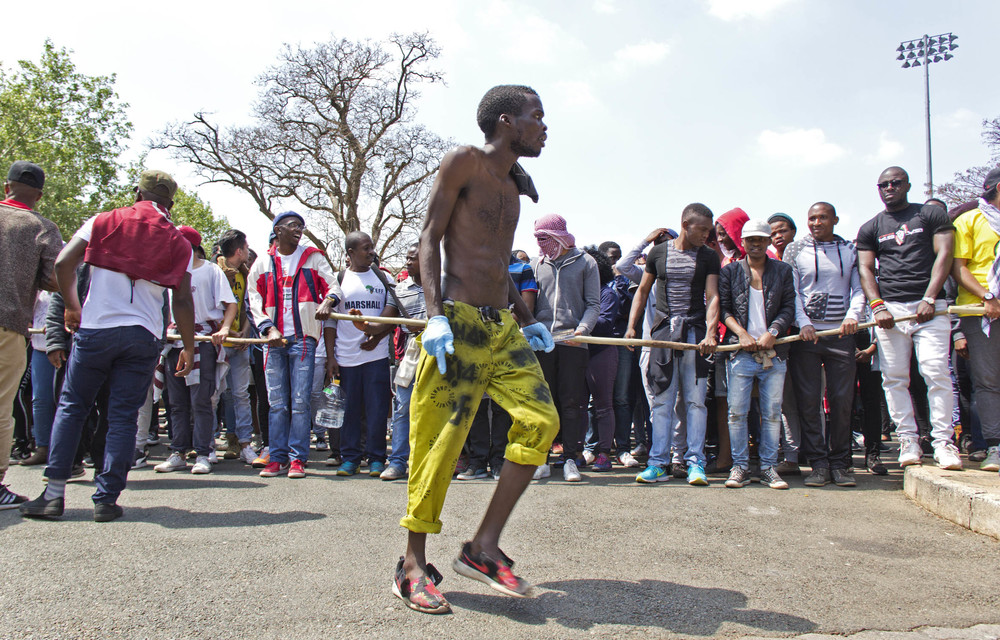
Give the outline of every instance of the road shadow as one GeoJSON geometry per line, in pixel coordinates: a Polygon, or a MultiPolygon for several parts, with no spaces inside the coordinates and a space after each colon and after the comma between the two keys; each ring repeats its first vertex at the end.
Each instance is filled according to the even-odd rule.
{"type": "Polygon", "coordinates": [[[155,507],[125,507],[125,518],[131,521],[151,523],[171,529],[230,527],[254,527],[287,524],[326,518],[325,514],[303,511],[268,512],[256,510],[245,510],[218,512],[202,512],[163,506],[155,507]]]}
{"type": "MultiPolygon", "coordinates": [[[[265,487],[266,483],[248,480],[215,480],[211,477],[176,474],[175,475],[158,474],[154,476],[140,476],[130,475],[128,483],[128,490],[168,490],[181,489],[185,490],[206,489],[240,489],[265,487]]],[[[217,477],[222,474],[211,474],[217,477]]]]}
{"type": "Polygon", "coordinates": [[[656,580],[627,581],[602,579],[580,579],[544,583],[536,586],[543,592],[531,599],[515,599],[497,595],[461,592],[445,592],[452,605],[492,615],[500,615],[522,624],[543,625],[553,621],[568,629],[588,631],[599,625],[617,625],[659,628],[677,634],[699,636],[713,636],[718,634],[723,623],[732,622],[771,633],[805,634],[814,631],[818,625],[808,619],[780,612],[746,608],[748,597],[739,591],[717,588],[703,588],[656,580]]]}

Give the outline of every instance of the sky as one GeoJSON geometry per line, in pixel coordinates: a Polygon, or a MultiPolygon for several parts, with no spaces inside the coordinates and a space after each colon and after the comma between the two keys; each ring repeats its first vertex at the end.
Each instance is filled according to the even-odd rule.
{"type": "MultiPolygon", "coordinates": [[[[804,234],[807,208],[816,201],[829,201],[839,210],[838,233],[852,239],[860,225],[882,209],[875,184],[883,168],[899,164],[911,174],[911,201],[922,201],[926,178],[923,69],[902,69],[895,50],[901,41],[949,32],[959,36],[954,59],[930,66],[934,177],[938,183],[989,158],[980,136],[983,119],[1000,116],[1000,83],[985,80],[988,59],[995,59],[1000,4],[995,1],[855,0],[493,0],[485,4],[452,0],[353,2],[177,2],[150,5],[111,1],[88,3],[47,1],[43,17],[24,3],[5,9],[7,27],[0,41],[0,63],[9,68],[18,59],[38,59],[45,39],[70,50],[80,72],[95,75],[117,74],[116,86],[135,128],[126,159],[137,157],[164,126],[205,110],[223,125],[249,124],[252,105],[261,88],[254,82],[286,44],[307,45],[337,38],[382,40],[393,32],[429,32],[443,51],[437,62],[447,83],[423,87],[416,120],[455,144],[482,144],[474,114],[480,98],[493,84],[529,84],[541,95],[550,131],[541,157],[522,161],[541,194],[538,205],[524,197],[514,246],[538,254],[531,230],[535,219],[553,212],[565,217],[580,246],[613,239],[627,250],[657,226],[678,227],[683,206],[696,201],[708,205],[717,216],[738,205],[756,219],[779,211],[791,214],[804,234]]],[[[156,150],[148,155],[147,166],[171,171],[183,188],[195,191],[234,226],[247,232],[256,250],[263,250],[270,224],[243,192],[223,185],[200,185],[191,168],[156,150]]]]}

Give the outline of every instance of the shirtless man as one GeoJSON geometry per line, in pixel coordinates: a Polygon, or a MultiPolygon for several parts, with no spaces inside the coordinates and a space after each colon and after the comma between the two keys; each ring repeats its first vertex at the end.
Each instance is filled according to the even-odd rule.
{"type": "Polygon", "coordinates": [[[512,561],[498,548],[499,536],[515,504],[531,480],[536,466],[544,463],[559,420],[533,349],[551,351],[554,345],[548,330],[534,319],[510,277],[507,264],[519,215],[519,194],[538,199],[530,179],[515,161],[520,157],[538,157],[546,139],[542,105],[536,91],[524,86],[497,86],[487,92],[480,103],[476,119],[486,138],[484,147],[463,146],[445,155],[432,189],[425,224],[421,235],[419,259],[429,320],[421,338],[423,349],[417,371],[411,411],[411,460],[407,512],[400,524],[409,530],[407,548],[395,571],[393,590],[410,608],[427,613],[450,613],[450,606],[435,586],[441,579],[440,573],[425,561],[426,534],[441,532],[440,515],[452,473],[484,391],[512,417],[512,424],[498,485],[474,539],[465,543],[452,567],[460,574],[483,582],[510,596],[527,597],[531,586],[511,572],[512,561]],[[447,259],[442,263],[441,243],[447,259]]]}

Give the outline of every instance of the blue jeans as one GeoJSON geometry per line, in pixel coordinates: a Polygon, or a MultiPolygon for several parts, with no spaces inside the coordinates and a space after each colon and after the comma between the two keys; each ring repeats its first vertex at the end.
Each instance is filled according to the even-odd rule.
{"type": "Polygon", "coordinates": [[[31,369],[32,391],[32,414],[33,422],[32,433],[37,447],[49,447],[53,422],[56,408],[56,401],[54,393],[55,381],[55,369],[49,360],[46,353],[38,350],[32,349],[30,365],[31,369]]]}
{"type": "Polygon", "coordinates": [[[739,350],[728,359],[728,383],[729,427],[733,464],[749,470],[749,439],[747,421],[754,381],[758,382],[759,403],[761,421],[759,451],[761,471],[776,465],[781,427],[781,412],[785,374],[787,362],[773,357],[770,369],[764,369],[762,364],[755,361],[752,354],[739,350]]]}
{"type": "Polygon", "coordinates": [[[311,420],[311,396],[315,358],[316,340],[310,337],[299,339],[286,336],[287,344],[280,347],[265,347],[265,373],[268,399],[270,407],[269,420],[270,461],[285,464],[290,458],[304,462],[308,461],[311,420]]]}
{"type": "Polygon", "coordinates": [[[174,348],[167,354],[165,385],[169,392],[169,409],[173,425],[170,449],[182,455],[193,448],[198,456],[208,457],[214,449],[213,438],[217,424],[216,413],[213,408],[211,399],[215,391],[216,361],[216,351],[214,346],[207,342],[195,343],[200,357],[199,384],[187,385],[188,379],[176,377],[173,373],[176,369],[181,352],[181,348],[174,348]]]}
{"type": "Polygon", "coordinates": [[[227,390],[221,395],[225,402],[227,427],[229,432],[234,432],[241,444],[249,444],[252,439],[253,428],[249,389],[251,376],[250,359],[250,347],[240,350],[230,347],[226,347],[230,369],[227,374],[227,390]]]}
{"type": "Polygon", "coordinates": [[[101,387],[107,379],[109,385],[108,424],[103,465],[95,480],[97,488],[93,496],[94,503],[115,503],[126,484],[127,474],[133,463],[138,411],[144,402],[160,352],[160,343],[149,331],[139,325],[102,329],[81,329],[74,335],[72,348],[66,367],[66,374],[53,425],[48,465],[45,471],[46,477],[57,480],[69,478],[82,431],[101,387]]]}
{"type": "Polygon", "coordinates": [[[345,408],[343,426],[341,430],[341,452],[344,460],[360,464],[363,454],[370,461],[386,462],[386,448],[385,443],[388,417],[391,404],[391,392],[389,372],[389,360],[387,358],[354,366],[340,366],[341,387],[344,397],[345,408]],[[362,409],[365,417],[365,431],[366,435],[365,452],[361,450],[362,409]]]}
{"type": "Polygon", "coordinates": [[[398,467],[404,470],[408,468],[408,461],[410,448],[409,443],[409,424],[410,400],[413,389],[413,380],[408,387],[396,386],[396,406],[392,418],[391,451],[388,460],[389,465],[398,467]]]}
{"type": "MultiPolygon", "coordinates": [[[[707,377],[698,379],[696,365],[697,351],[684,351],[673,355],[670,364],[674,369],[669,388],[655,396],[651,407],[652,439],[648,464],[653,466],[668,467],[671,462],[671,449],[676,423],[675,409],[679,395],[682,400],[680,404],[686,412],[687,450],[684,459],[688,464],[697,464],[704,467],[707,461],[704,453],[707,419],[705,400],[707,391],[707,377]]],[[[687,336],[687,342],[695,342],[694,333],[692,329],[687,336]]]]}

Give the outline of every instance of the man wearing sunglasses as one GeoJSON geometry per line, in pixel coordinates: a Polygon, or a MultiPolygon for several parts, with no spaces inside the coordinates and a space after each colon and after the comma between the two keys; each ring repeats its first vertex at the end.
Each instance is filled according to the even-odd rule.
{"type": "Polygon", "coordinates": [[[943,287],[953,264],[954,227],[944,209],[935,205],[910,204],[907,199],[910,184],[905,170],[894,166],[882,171],[876,186],[886,208],[860,228],[856,242],[861,283],[877,326],[875,330],[888,407],[900,442],[899,462],[901,466],[920,464],[922,456],[912,402],[908,391],[911,351],[915,349],[921,374],[927,384],[932,426],[934,460],[944,469],[962,469],[951,422],[953,399],[949,367],[950,321],[946,315],[935,316],[935,312],[946,309],[943,287]],[[896,323],[895,318],[916,313],[916,321],[896,323]],[[879,277],[874,274],[878,259],[879,277]]]}

